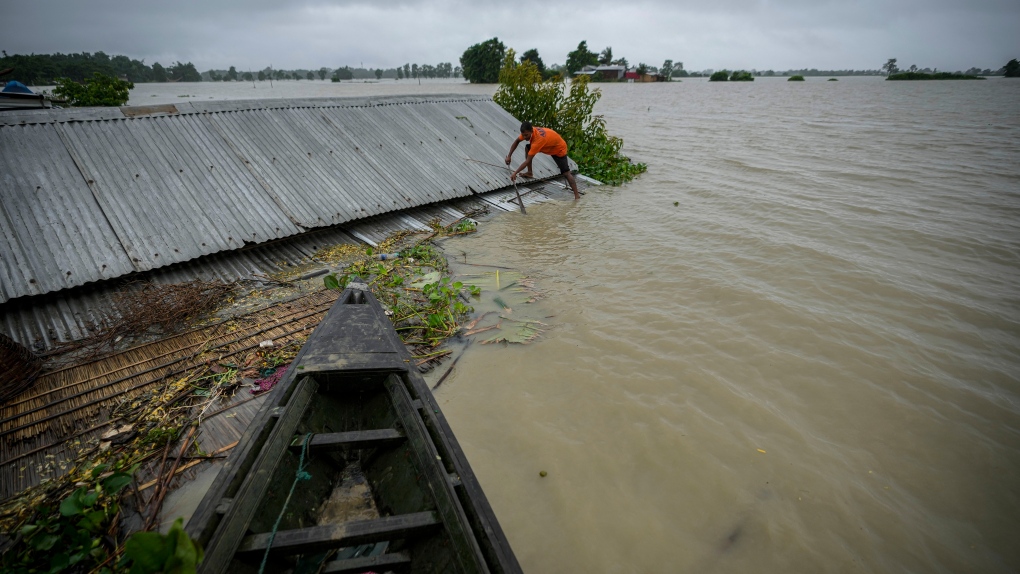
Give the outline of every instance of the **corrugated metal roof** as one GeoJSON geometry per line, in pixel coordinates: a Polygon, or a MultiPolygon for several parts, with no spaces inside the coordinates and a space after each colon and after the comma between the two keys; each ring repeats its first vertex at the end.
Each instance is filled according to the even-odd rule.
{"type": "MultiPolygon", "coordinates": [[[[180,283],[195,279],[231,281],[256,278],[315,261],[314,256],[320,249],[339,244],[363,242],[374,246],[397,231],[428,228],[429,222],[438,218],[442,225],[448,225],[478,210],[497,208],[503,211],[517,212],[516,196],[512,187],[440,203],[362,219],[339,226],[309,231],[298,235],[242,249],[214,254],[183,263],[132,275],[129,279],[162,283],[180,283]]],[[[0,304],[0,331],[36,352],[46,351],[58,344],[83,338],[105,319],[117,318],[116,293],[124,288],[121,280],[102,283],[0,304]]],[[[569,198],[570,193],[562,184],[552,181],[538,181],[519,186],[526,208],[553,197],[569,198]]]]}
{"type": "MultiPolygon", "coordinates": [[[[0,301],[43,294],[177,263],[301,233],[305,229],[331,225],[506,187],[507,170],[499,164],[518,128],[518,121],[489,99],[433,96],[413,97],[195,102],[153,107],[17,111],[0,117],[0,301]]],[[[534,169],[539,178],[557,175],[552,159],[541,157],[534,169]]]]}
{"type": "MultiPolygon", "coordinates": [[[[115,319],[117,315],[116,293],[125,288],[121,281],[113,281],[4,303],[0,305],[0,330],[16,341],[38,352],[50,349],[57,344],[81,339],[106,319],[115,319]]],[[[131,279],[161,283],[180,283],[195,279],[232,281],[273,274],[309,260],[322,248],[344,243],[357,244],[358,240],[338,227],[332,227],[248,248],[215,254],[191,261],[140,274],[132,275],[131,279]]]]}

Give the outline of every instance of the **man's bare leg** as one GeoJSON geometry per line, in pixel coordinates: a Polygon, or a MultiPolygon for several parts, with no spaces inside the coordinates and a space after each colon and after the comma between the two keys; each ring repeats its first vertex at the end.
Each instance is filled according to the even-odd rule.
{"type": "Polygon", "coordinates": [[[567,171],[564,175],[569,183],[574,195],[575,200],[579,200],[580,196],[576,181],[571,171],[567,171]]]}

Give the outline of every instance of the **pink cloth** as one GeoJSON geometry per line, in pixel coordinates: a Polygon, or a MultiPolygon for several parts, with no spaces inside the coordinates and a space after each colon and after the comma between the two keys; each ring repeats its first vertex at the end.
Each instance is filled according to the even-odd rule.
{"type": "Polygon", "coordinates": [[[283,377],[289,365],[280,365],[272,375],[255,381],[254,384],[257,387],[252,389],[252,394],[257,394],[271,390],[283,377]]]}

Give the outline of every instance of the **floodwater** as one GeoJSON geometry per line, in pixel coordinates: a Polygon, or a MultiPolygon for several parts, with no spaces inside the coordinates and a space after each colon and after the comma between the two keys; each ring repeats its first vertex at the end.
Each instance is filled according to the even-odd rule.
{"type": "MultiPolygon", "coordinates": [[[[1020,571],[1020,123],[1020,81],[886,83],[879,78],[816,79],[799,84],[763,77],[749,84],[710,84],[701,79],[658,85],[604,85],[598,109],[631,156],[650,165],[648,173],[624,187],[591,189],[581,202],[550,203],[486,220],[477,234],[447,240],[448,254],[464,262],[511,267],[530,276],[541,299],[515,307],[512,314],[541,318],[549,329],[531,345],[472,344],[436,393],[526,572],[967,572],[1002,573],[1020,571]]],[[[371,84],[288,83],[293,96],[450,92],[491,94],[492,86],[402,82],[371,84]]],[[[190,84],[196,98],[234,98],[240,84],[190,84]]],[[[179,94],[151,97],[141,85],[132,100],[172,101],[179,94]]]]}

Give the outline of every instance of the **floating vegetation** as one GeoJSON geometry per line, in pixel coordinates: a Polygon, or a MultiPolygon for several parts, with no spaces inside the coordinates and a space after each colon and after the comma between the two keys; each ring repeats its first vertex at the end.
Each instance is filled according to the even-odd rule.
{"type": "Polygon", "coordinates": [[[528,305],[537,301],[540,297],[532,279],[517,271],[496,269],[488,272],[460,275],[461,278],[478,286],[479,292],[479,306],[489,301],[496,306],[498,310],[485,313],[470,323],[463,331],[463,336],[474,336],[483,333],[490,333],[480,340],[483,344],[502,343],[526,344],[532,342],[550,327],[536,317],[528,317],[534,314],[528,305]]]}
{"type": "MultiPolygon", "coordinates": [[[[379,261],[366,258],[352,264],[341,274],[329,274],[324,279],[324,284],[330,289],[343,289],[353,281],[363,282],[382,304],[386,306],[397,331],[403,341],[414,348],[414,355],[438,360],[446,353],[438,354],[432,352],[447,339],[457,333],[461,319],[473,310],[469,303],[471,295],[477,289],[450,278],[447,260],[441,250],[431,244],[433,234],[398,252],[398,258],[379,261]]],[[[364,253],[370,258],[374,252],[372,248],[367,248],[364,253]]]]}
{"type": "Polygon", "coordinates": [[[542,334],[548,328],[547,324],[536,320],[522,319],[516,319],[501,315],[501,320],[496,328],[498,332],[491,336],[482,340],[481,344],[487,344],[505,342],[503,343],[526,344],[532,342],[542,334]]]}
{"type": "Polygon", "coordinates": [[[468,234],[477,231],[477,224],[474,220],[464,217],[444,227],[439,218],[435,218],[428,223],[429,227],[433,229],[436,234],[440,236],[451,236],[468,234]]]}
{"type": "Polygon", "coordinates": [[[795,75],[790,77],[787,81],[798,81],[802,82],[806,80],[805,79],[804,76],[800,75],[795,75]]]}
{"type": "Polygon", "coordinates": [[[357,260],[365,257],[365,251],[364,246],[356,244],[339,244],[321,249],[314,254],[313,258],[317,260],[330,263],[347,262],[357,260]]]}

